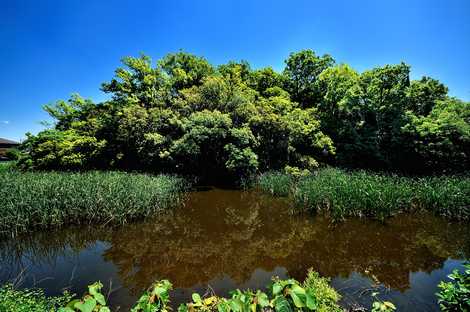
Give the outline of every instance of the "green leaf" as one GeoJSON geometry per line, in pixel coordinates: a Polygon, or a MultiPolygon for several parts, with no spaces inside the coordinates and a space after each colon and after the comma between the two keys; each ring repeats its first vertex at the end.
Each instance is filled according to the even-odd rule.
{"type": "Polygon", "coordinates": [[[291,286],[291,290],[297,294],[305,294],[306,292],[306,290],[302,287],[296,284],[294,284],[291,286]]]}
{"type": "Polygon", "coordinates": [[[78,302],[73,306],[77,309],[82,312],[93,312],[93,310],[96,306],[97,302],[94,298],[89,298],[84,302],[78,302]]]}
{"type": "Polygon", "coordinates": [[[180,304],[178,308],[178,312],[187,312],[188,310],[188,308],[186,304],[180,304]]]}
{"type": "Polygon", "coordinates": [[[93,284],[88,286],[89,292],[92,296],[94,296],[100,293],[100,291],[103,285],[99,282],[97,282],[93,284]]]}
{"type": "Polygon", "coordinates": [[[239,312],[243,311],[243,303],[238,299],[233,299],[229,301],[230,308],[235,312],[239,312]]]}
{"type": "Polygon", "coordinates": [[[281,283],[277,282],[273,284],[272,289],[273,295],[275,296],[281,293],[281,292],[283,288],[280,284],[281,283]]]}
{"type": "Polygon", "coordinates": [[[274,303],[274,307],[276,312],[291,312],[293,311],[288,301],[284,296],[280,295],[276,297],[275,296],[273,303],[274,303]]]}
{"type": "Polygon", "coordinates": [[[317,307],[317,302],[315,294],[312,289],[308,289],[306,292],[306,304],[307,308],[311,310],[315,310],[317,307]]]}
{"type": "Polygon", "coordinates": [[[192,300],[196,303],[201,303],[202,301],[202,300],[199,294],[197,293],[193,293],[192,296],[192,300]]]}
{"type": "Polygon", "coordinates": [[[96,293],[94,296],[94,298],[100,305],[105,306],[106,304],[105,297],[100,293],[96,293]]]}
{"type": "MultiPolygon", "coordinates": [[[[217,308],[218,312],[229,312],[230,310],[230,308],[226,302],[222,302],[217,305],[217,308]]],[[[177,311],[180,312],[187,312],[185,311],[177,311]]]]}
{"type": "Polygon", "coordinates": [[[265,293],[258,291],[256,296],[258,304],[263,308],[269,306],[269,299],[267,295],[265,293]]]}
{"type": "Polygon", "coordinates": [[[298,308],[306,307],[305,306],[305,304],[295,292],[291,292],[290,295],[293,301],[295,306],[298,308]]]}
{"type": "Polygon", "coordinates": [[[73,307],[74,309],[76,303],[80,302],[80,299],[75,299],[71,301],[65,306],[73,310],[73,307]]]}

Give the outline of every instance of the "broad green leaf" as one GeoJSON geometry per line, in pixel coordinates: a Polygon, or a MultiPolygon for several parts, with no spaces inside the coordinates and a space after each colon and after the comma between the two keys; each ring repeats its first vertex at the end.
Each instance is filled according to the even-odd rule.
{"type": "Polygon", "coordinates": [[[306,292],[305,289],[296,284],[294,284],[293,286],[292,284],[291,290],[297,294],[298,295],[305,295],[306,292]]]}
{"type": "MultiPolygon", "coordinates": [[[[226,302],[222,302],[217,305],[217,308],[218,312],[229,312],[230,308],[226,302]]],[[[185,311],[178,311],[181,312],[187,312],[185,311]]]]}
{"type": "Polygon", "coordinates": [[[280,284],[281,283],[277,282],[273,284],[272,289],[273,295],[275,296],[281,293],[281,292],[283,288],[280,284]]]}
{"type": "Polygon", "coordinates": [[[101,305],[104,306],[106,305],[105,296],[100,293],[95,293],[97,294],[93,295],[95,300],[101,305]]]}
{"type": "Polygon", "coordinates": [[[73,306],[77,309],[82,312],[92,312],[95,307],[96,307],[97,301],[93,298],[89,298],[84,302],[78,302],[73,306]]]}
{"type": "Polygon", "coordinates": [[[72,309],[73,311],[73,307],[74,309],[76,303],[80,302],[80,299],[75,299],[71,301],[65,306],[72,309]]]}
{"type": "Polygon", "coordinates": [[[274,307],[276,312],[291,312],[293,311],[288,301],[284,296],[280,295],[278,295],[278,296],[274,298],[274,307]]]}
{"type": "Polygon", "coordinates": [[[264,307],[269,306],[269,299],[267,295],[265,293],[258,291],[257,296],[257,301],[260,306],[264,308],[264,307]]]}
{"type": "Polygon", "coordinates": [[[180,304],[178,308],[178,312],[187,312],[188,310],[188,308],[186,304],[180,304]]]}
{"type": "Polygon", "coordinates": [[[305,304],[295,292],[291,292],[290,295],[296,307],[299,308],[305,307],[305,304]]]}
{"type": "Polygon", "coordinates": [[[193,293],[192,296],[192,300],[196,303],[201,303],[202,301],[202,300],[199,294],[197,293],[193,293]]]}
{"type": "Polygon", "coordinates": [[[307,308],[311,310],[315,310],[317,307],[317,302],[316,297],[313,291],[314,290],[308,289],[306,292],[306,304],[307,308]]]}
{"type": "Polygon", "coordinates": [[[230,308],[234,311],[236,312],[240,312],[243,311],[243,306],[242,302],[238,299],[233,299],[229,301],[230,308]]]}
{"type": "Polygon", "coordinates": [[[100,293],[100,291],[103,285],[102,286],[101,282],[97,282],[93,284],[88,286],[89,292],[92,296],[94,296],[100,293]]]}

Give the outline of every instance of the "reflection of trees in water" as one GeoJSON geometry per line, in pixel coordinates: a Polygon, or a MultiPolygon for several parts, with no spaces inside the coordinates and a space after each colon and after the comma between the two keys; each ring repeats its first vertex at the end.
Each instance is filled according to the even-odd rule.
{"type": "Polygon", "coordinates": [[[0,250],[2,261],[15,261],[27,253],[38,262],[53,261],[59,255],[69,255],[91,245],[97,239],[109,242],[110,246],[104,253],[103,258],[117,267],[121,280],[125,286],[135,291],[140,291],[159,278],[169,278],[176,287],[190,287],[197,284],[205,284],[225,274],[240,284],[249,279],[255,267],[271,271],[277,266],[284,266],[292,277],[303,278],[307,269],[311,267],[325,275],[348,277],[352,271],[363,272],[367,270],[385,284],[401,290],[409,287],[409,272],[422,271],[429,272],[440,267],[447,257],[461,257],[470,255],[470,238],[468,226],[451,224],[430,216],[400,216],[391,219],[385,225],[365,220],[351,220],[332,226],[327,219],[290,216],[283,202],[249,192],[221,191],[194,193],[185,207],[147,222],[130,224],[114,230],[95,228],[64,231],[53,235],[41,234],[12,242],[5,242],[0,250]]]}
{"type": "Polygon", "coordinates": [[[73,227],[66,230],[47,232],[38,232],[33,235],[27,234],[14,239],[0,240],[0,260],[2,264],[11,266],[20,264],[23,261],[27,262],[32,265],[49,264],[54,264],[58,257],[71,257],[78,253],[82,250],[93,246],[100,235],[104,234],[104,231],[95,228],[77,227],[73,227]]]}

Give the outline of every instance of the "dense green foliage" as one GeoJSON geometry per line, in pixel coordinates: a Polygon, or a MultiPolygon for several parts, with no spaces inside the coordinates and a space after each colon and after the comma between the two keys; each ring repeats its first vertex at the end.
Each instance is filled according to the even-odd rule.
{"type": "MultiPolygon", "coordinates": [[[[338,312],[342,311],[338,304],[340,297],[334,289],[330,287],[328,279],[320,277],[316,272],[310,271],[304,283],[300,283],[293,279],[284,280],[274,279],[267,294],[261,291],[254,292],[250,290],[243,291],[237,290],[233,291],[230,298],[224,298],[212,295],[203,298],[197,293],[192,294],[192,302],[180,305],[178,312],[214,311],[223,312],[260,312],[268,309],[278,312],[310,311],[329,312],[338,312]]],[[[101,292],[102,284],[98,282],[88,287],[88,292],[81,298],[73,299],[67,294],[63,297],[46,299],[41,291],[27,290],[23,291],[13,290],[9,284],[0,289],[0,311],[22,311],[47,311],[70,312],[78,311],[83,312],[109,312],[105,298],[101,292]]],[[[173,285],[165,279],[154,283],[154,285],[140,297],[130,312],[170,312],[170,291],[173,285]]]]}
{"type": "Polygon", "coordinates": [[[454,270],[454,272],[448,276],[452,280],[448,282],[442,281],[439,285],[440,291],[437,293],[439,305],[442,311],[447,312],[470,311],[470,263],[465,264],[465,269],[461,274],[458,270],[454,270]]]}
{"type": "Polygon", "coordinates": [[[410,67],[404,64],[384,66],[360,73],[343,64],[335,65],[334,59],[328,55],[318,56],[310,49],[289,55],[283,73],[277,73],[270,67],[254,70],[245,62],[233,62],[215,67],[202,58],[182,52],[167,55],[153,66],[149,56],[123,58],[124,67],[116,70],[114,79],[102,84],[102,90],[112,96],[108,101],[96,104],[75,94],[68,100],[45,106],[46,111],[56,120],[54,127],[29,137],[22,146],[24,154],[20,159],[21,167],[41,169],[80,169],[101,168],[137,169],[155,172],[189,174],[213,181],[243,179],[257,172],[288,169],[295,172],[310,171],[325,163],[354,167],[403,170],[416,172],[443,171],[459,171],[468,168],[470,140],[470,104],[448,96],[446,87],[438,81],[427,77],[414,81],[409,78],[410,67]]]}
{"type": "Polygon", "coordinates": [[[14,170],[0,170],[0,197],[2,201],[0,208],[0,234],[4,235],[25,232],[40,228],[52,228],[64,225],[98,223],[121,224],[134,219],[146,217],[174,205],[181,201],[184,182],[179,178],[164,175],[156,176],[115,172],[99,172],[93,171],[85,173],[27,172],[21,173],[14,170]]]}
{"type": "Polygon", "coordinates": [[[69,293],[64,293],[64,295],[59,297],[46,297],[42,289],[33,289],[17,290],[10,284],[5,284],[0,289],[0,312],[45,312],[56,311],[70,301],[72,297],[69,293]]]}
{"type": "Polygon", "coordinates": [[[296,178],[283,173],[268,173],[261,176],[258,184],[263,191],[282,196],[291,194],[299,209],[317,212],[317,211],[326,212],[334,218],[339,219],[350,216],[367,216],[382,219],[401,212],[428,211],[453,219],[459,219],[466,220],[470,218],[470,178],[446,176],[438,177],[420,177],[412,178],[393,175],[384,175],[363,171],[348,172],[337,169],[328,168],[319,170],[312,174],[296,178]]]}

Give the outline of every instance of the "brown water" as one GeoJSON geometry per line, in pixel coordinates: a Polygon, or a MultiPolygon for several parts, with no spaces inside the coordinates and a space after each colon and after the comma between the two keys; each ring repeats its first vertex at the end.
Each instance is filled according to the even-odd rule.
{"type": "Polygon", "coordinates": [[[14,279],[23,287],[39,286],[46,289],[47,294],[57,294],[66,288],[81,294],[91,282],[101,280],[110,289],[109,301],[114,308],[120,307],[125,310],[134,303],[140,293],[155,280],[167,278],[174,284],[172,300],[175,305],[188,300],[193,291],[205,292],[209,286],[219,295],[227,295],[229,290],[236,288],[264,288],[273,275],[303,279],[309,267],[332,279],[332,284],[343,296],[342,305],[355,304],[370,306],[370,292],[379,290],[380,298],[395,301],[400,311],[427,311],[438,310],[434,294],[440,281],[455,268],[461,268],[462,260],[470,256],[470,225],[451,223],[429,215],[404,215],[389,219],[385,224],[367,220],[353,219],[334,225],[326,218],[302,215],[291,215],[288,201],[250,192],[213,189],[191,193],[185,206],[154,219],[113,229],[98,227],[71,228],[53,233],[42,233],[0,243],[0,282],[14,279]]]}

